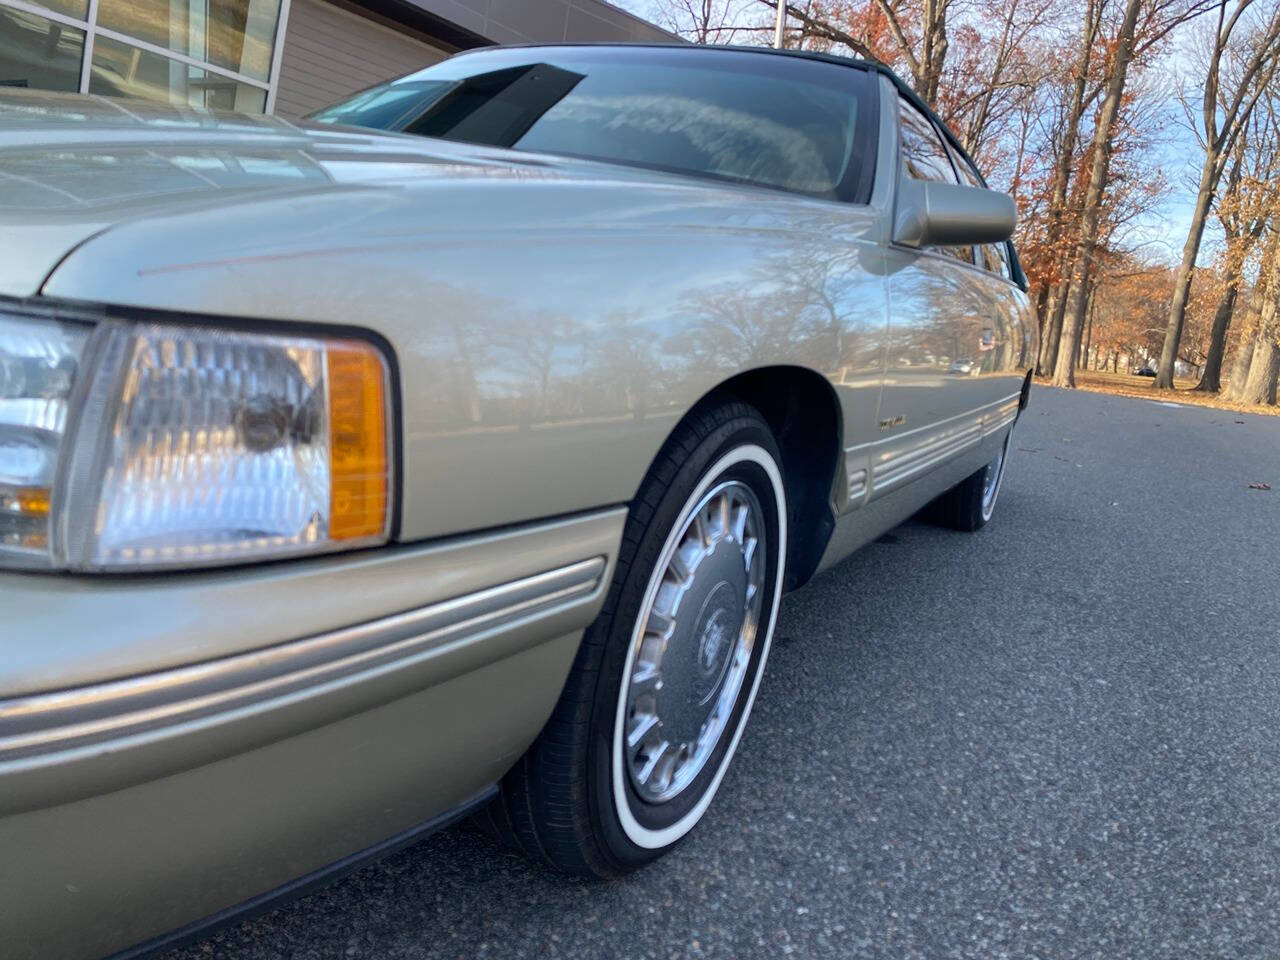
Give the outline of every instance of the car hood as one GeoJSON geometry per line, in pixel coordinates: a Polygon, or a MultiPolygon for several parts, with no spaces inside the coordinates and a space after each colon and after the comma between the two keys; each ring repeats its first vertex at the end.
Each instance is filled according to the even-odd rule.
{"type": "Polygon", "coordinates": [[[0,295],[36,295],[59,264],[86,241],[138,222],[206,211],[222,213],[240,204],[347,192],[420,187],[428,183],[529,179],[652,180],[663,175],[609,165],[373,131],[77,95],[14,91],[0,94],[0,295]]]}

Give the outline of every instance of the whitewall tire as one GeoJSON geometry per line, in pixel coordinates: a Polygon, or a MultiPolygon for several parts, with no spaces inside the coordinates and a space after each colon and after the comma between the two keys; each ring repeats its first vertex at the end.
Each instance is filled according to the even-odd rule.
{"type": "Polygon", "coordinates": [[[781,596],[787,544],[787,501],[780,456],[772,433],[759,413],[741,401],[727,400],[692,413],[665,444],[632,503],[609,594],[597,621],[587,630],[565,690],[543,733],[503,782],[501,793],[484,815],[486,825],[528,855],[566,872],[615,877],[645,864],[677,844],[707,813],[738,747],[763,675],[781,596]]]}

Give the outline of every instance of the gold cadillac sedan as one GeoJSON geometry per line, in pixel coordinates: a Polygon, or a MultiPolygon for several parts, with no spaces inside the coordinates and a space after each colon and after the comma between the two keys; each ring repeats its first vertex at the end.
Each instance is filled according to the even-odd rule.
{"type": "Polygon", "coordinates": [[[675,847],[711,809],[758,692],[781,595],[918,511],[967,532],[992,518],[1012,428],[1026,401],[1036,333],[1013,245],[1014,203],[991,190],[954,139],[891,73],[868,62],[755,49],[579,46],[481,49],[360,94],[301,123],[14,90],[0,97],[0,951],[7,960],[129,956],[163,947],[472,814],[513,847],[556,870],[617,878],[675,847]]]}

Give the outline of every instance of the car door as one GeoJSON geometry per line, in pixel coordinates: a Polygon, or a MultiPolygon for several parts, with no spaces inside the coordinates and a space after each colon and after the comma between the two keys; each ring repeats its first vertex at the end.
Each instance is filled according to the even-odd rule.
{"type": "MultiPolygon", "coordinates": [[[[888,350],[878,420],[879,436],[872,454],[872,498],[892,491],[966,449],[983,437],[991,408],[1012,393],[1016,402],[1018,385],[992,375],[1007,368],[1014,340],[1003,304],[1012,285],[984,267],[986,252],[969,246],[917,249],[891,243],[886,254],[889,291],[888,350]]],[[[899,161],[896,177],[962,183],[941,130],[924,112],[898,93],[899,161]]]]}

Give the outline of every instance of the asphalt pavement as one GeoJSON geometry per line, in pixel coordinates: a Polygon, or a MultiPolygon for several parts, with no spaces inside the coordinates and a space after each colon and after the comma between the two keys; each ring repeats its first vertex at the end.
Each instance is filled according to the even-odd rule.
{"type": "Polygon", "coordinates": [[[738,754],[707,817],[678,851],[624,882],[596,883],[555,876],[503,851],[463,824],[314,893],[165,958],[290,958],[741,958],[793,956],[880,958],[1275,958],[1280,947],[1280,419],[1092,394],[1039,389],[1014,433],[1014,450],[993,522],[973,536],[908,522],[784,601],[768,669],[738,754]]]}

